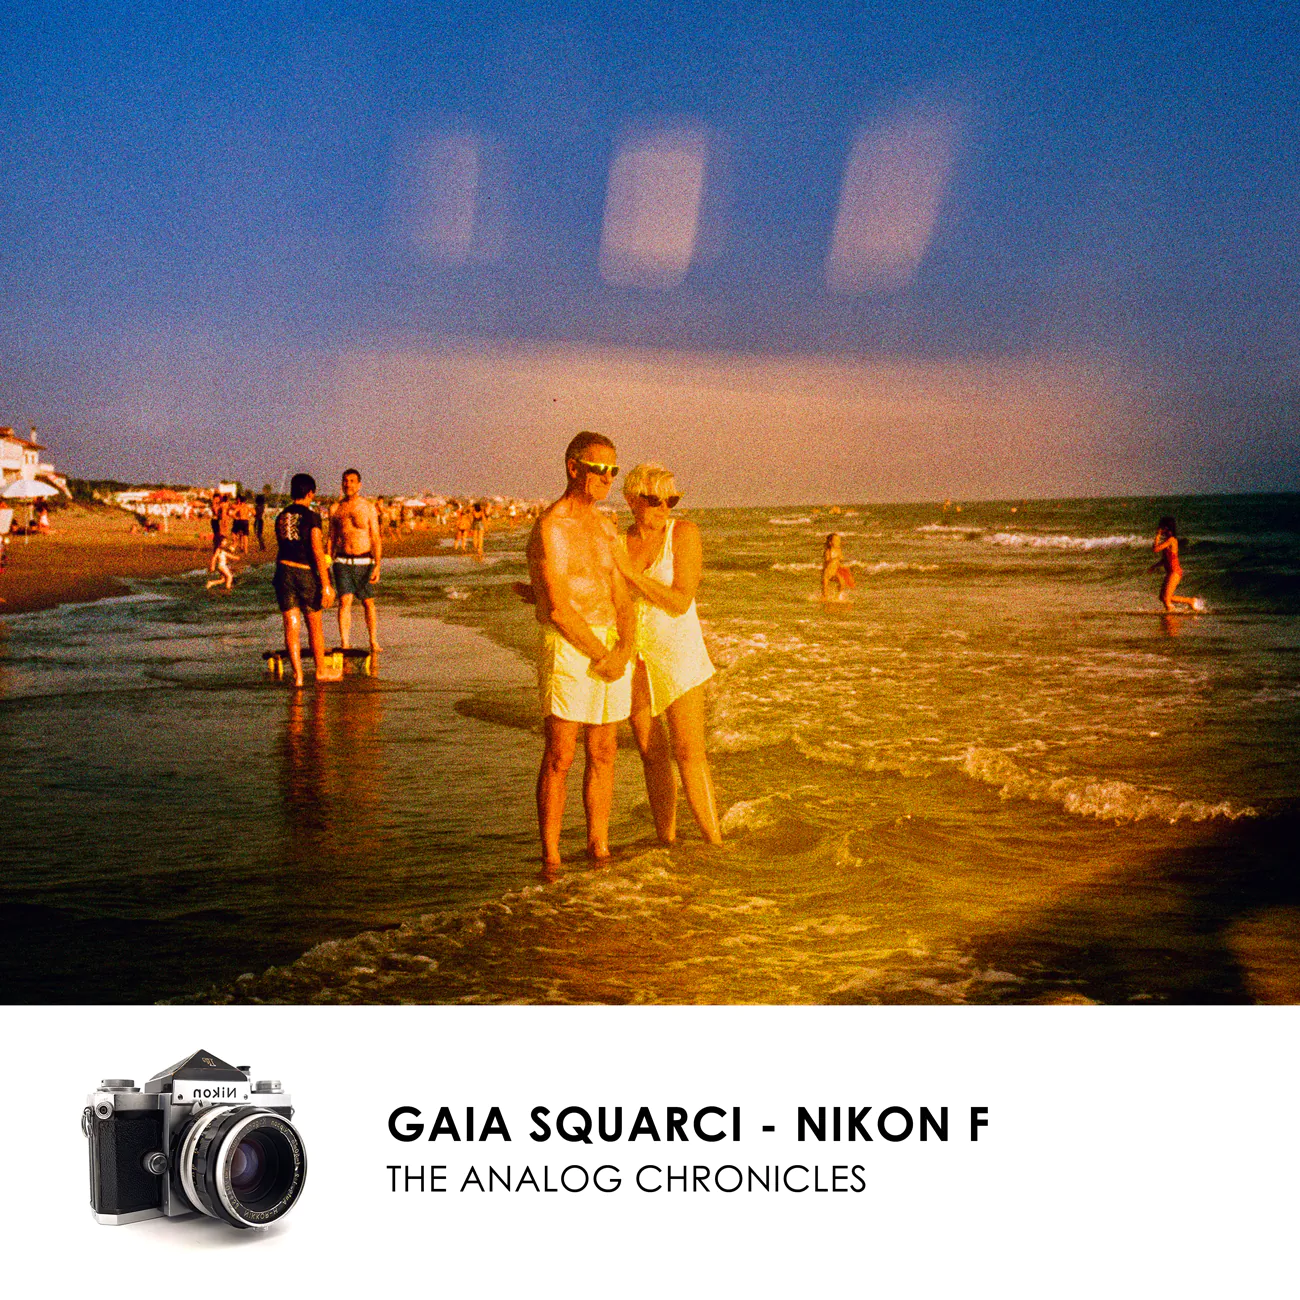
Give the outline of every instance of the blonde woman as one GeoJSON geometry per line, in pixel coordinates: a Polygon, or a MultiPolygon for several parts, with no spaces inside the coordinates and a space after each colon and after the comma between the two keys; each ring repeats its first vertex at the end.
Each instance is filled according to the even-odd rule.
{"type": "Polygon", "coordinates": [[[705,839],[714,845],[721,842],[715,795],[705,749],[704,683],[714,674],[703,640],[694,597],[702,575],[702,546],[698,528],[692,522],[669,517],[680,498],[672,473],[660,464],[646,463],[633,468],[622,490],[635,519],[626,536],[626,550],[617,550],[617,564],[636,596],[637,628],[630,722],[643,764],[648,794],[659,840],[668,844],[676,840],[677,768],[691,809],[705,839]]]}

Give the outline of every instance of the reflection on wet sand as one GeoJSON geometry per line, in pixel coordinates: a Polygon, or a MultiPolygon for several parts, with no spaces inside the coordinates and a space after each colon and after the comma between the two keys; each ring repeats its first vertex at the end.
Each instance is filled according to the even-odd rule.
{"type": "Polygon", "coordinates": [[[380,730],[383,713],[383,694],[378,682],[363,675],[350,676],[338,686],[290,691],[279,751],[279,766],[284,833],[284,860],[289,878],[310,875],[316,886],[329,882],[343,886],[352,870],[363,870],[374,863],[382,831],[385,767],[380,730]]]}

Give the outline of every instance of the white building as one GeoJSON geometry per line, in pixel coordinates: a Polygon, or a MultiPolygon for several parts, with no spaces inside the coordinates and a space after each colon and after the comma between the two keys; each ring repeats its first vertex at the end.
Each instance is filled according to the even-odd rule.
{"type": "Polygon", "coordinates": [[[0,490],[19,479],[46,481],[67,496],[71,496],[65,478],[57,474],[53,465],[42,460],[41,453],[44,449],[35,439],[36,429],[31,429],[32,438],[24,438],[15,434],[14,428],[5,426],[0,429],[0,490]]]}

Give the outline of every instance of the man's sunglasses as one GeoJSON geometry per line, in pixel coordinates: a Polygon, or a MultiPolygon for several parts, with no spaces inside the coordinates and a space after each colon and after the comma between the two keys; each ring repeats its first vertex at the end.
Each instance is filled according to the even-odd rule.
{"type": "Polygon", "coordinates": [[[663,505],[670,509],[675,508],[681,499],[680,493],[663,498],[652,494],[638,493],[640,500],[648,507],[655,508],[663,505]]]}
{"type": "Polygon", "coordinates": [[[616,477],[620,468],[615,464],[595,463],[575,458],[576,463],[590,472],[601,476],[616,477]]]}

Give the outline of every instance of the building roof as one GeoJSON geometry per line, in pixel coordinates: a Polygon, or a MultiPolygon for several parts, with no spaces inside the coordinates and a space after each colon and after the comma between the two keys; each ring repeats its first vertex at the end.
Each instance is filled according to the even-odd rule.
{"type": "Polygon", "coordinates": [[[0,428],[0,438],[17,443],[29,449],[44,450],[44,445],[17,435],[12,427],[5,426],[0,428]]]}

